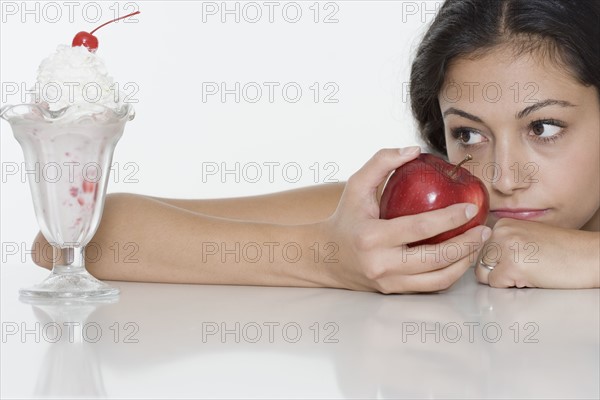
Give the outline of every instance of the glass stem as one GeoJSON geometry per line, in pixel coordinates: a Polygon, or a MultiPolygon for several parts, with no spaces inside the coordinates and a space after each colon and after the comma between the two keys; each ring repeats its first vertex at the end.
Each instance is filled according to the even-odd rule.
{"type": "Polygon", "coordinates": [[[80,247],[68,247],[64,248],[54,247],[54,258],[53,273],[59,274],[80,273],[85,271],[85,245],[80,247]]]}

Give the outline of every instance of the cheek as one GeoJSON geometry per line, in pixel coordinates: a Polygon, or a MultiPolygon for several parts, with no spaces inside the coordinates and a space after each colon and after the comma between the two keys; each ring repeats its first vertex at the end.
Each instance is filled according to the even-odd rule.
{"type": "Polygon", "coordinates": [[[498,174],[502,174],[497,164],[489,160],[478,157],[477,161],[472,162],[470,165],[466,165],[466,169],[482,181],[488,192],[491,195],[493,191],[493,183],[497,178],[498,174]]]}
{"type": "Polygon", "coordinates": [[[582,208],[589,207],[597,209],[600,201],[600,152],[598,149],[599,143],[595,143],[585,148],[580,148],[579,151],[573,151],[567,158],[562,160],[561,166],[553,169],[553,176],[546,176],[546,179],[551,181],[553,186],[561,186],[562,190],[573,206],[582,208]]]}
{"type": "MultiPolygon", "coordinates": [[[[569,191],[574,200],[582,200],[577,196],[594,197],[598,197],[600,186],[600,125],[597,123],[581,125],[569,135],[562,139],[560,150],[555,153],[552,159],[544,160],[548,171],[555,175],[543,174],[548,179],[557,180],[569,191]]],[[[600,114],[595,116],[600,120],[600,114]]]]}
{"type": "MultiPolygon", "coordinates": [[[[471,154],[474,158],[473,161],[467,162],[462,166],[483,182],[490,193],[491,193],[491,186],[496,172],[496,164],[491,161],[491,159],[488,159],[485,152],[479,152],[467,151],[455,145],[447,146],[448,158],[449,162],[456,165],[461,162],[467,154],[471,154]]],[[[448,137],[446,135],[446,143],[452,143],[448,137]]]]}
{"type": "Polygon", "coordinates": [[[598,105],[594,105],[594,112],[583,113],[577,122],[573,124],[573,129],[561,142],[561,152],[554,163],[558,166],[552,170],[555,176],[545,176],[546,180],[551,180],[554,187],[560,185],[565,199],[572,213],[584,216],[589,213],[595,213],[600,205],[600,116],[598,105]]]}
{"type": "Polygon", "coordinates": [[[454,140],[444,129],[445,133],[445,142],[449,161],[453,163],[455,162],[458,156],[457,154],[458,154],[457,150],[458,150],[454,144],[453,140],[454,140]]]}
{"type": "MultiPolygon", "coordinates": [[[[447,148],[448,161],[454,165],[459,164],[465,157],[468,152],[464,150],[456,145],[452,142],[448,142],[448,139],[447,139],[446,143],[448,143],[447,148]]],[[[466,168],[469,164],[473,165],[473,162],[468,162],[463,164],[464,167],[473,173],[473,167],[466,168]]]]}
{"type": "Polygon", "coordinates": [[[543,196],[556,203],[563,202],[573,194],[577,193],[576,187],[582,186],[567,168],[561,167],[562,161],[554,159],[553,162],[537,162],[530,164],[535,167],[535,171],[525,171],[531,174],[526,174],[526,178],[529,178],[530,183],[529,187],[535,189],[535,193],[539,196],[543,196]]]}
{"type": "Polygon", "coordinates": [[[531,183],[527,189],[527,193],[533,204],[553,208],[557,211],[556,218],[552,223],[563,228],[578,229],[586,223],[598,209],[600,197],[598,195],[600,188],[600,173],[598,169],[593,170],[589,168],[590,163],[583,154],[579,153],[580,159],[576,163],[564,153],[562,157],[557,157],[551,160],[545,159],[539,162],[539,168],[536,174],[531,177],[535,183],[531,183]]]}

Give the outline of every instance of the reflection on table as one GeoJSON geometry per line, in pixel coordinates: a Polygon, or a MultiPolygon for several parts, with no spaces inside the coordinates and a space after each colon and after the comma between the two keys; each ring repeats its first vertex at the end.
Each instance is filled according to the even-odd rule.
{"type": "Polygon", "coordinates": [[[162,393],[159,389],[172,384],[172,392],[183,397],[236,397],[291,397],[300,392],[303,397],[324,397],[323,393],[336,393],[340,397],[386,398],[445,397],[475,398],[524,397],[584,398],[598,397],[600,314],[599,290],[494,289],[476,283],[471,270],[456,285],[444,293],[412,295],[389,295],[328,289],[149,284],[114,282],[122,291],[117,303],[67,306],[21,304],[32,308],[39,323],[71,321],[89,325],[87,336],[92,335],[94,323],[102,328],[102,338],[94,342],[81,331],[74,333],[79,339],[71,342],[63,336],[61,341],[48,345],[34,390],[35,396],[126,396],[138,384],[141,394],[162,393]],[[176,377],[177,373],[195,377],[184,384],[176,377]],[[331,367],[333,380],[321,371],[331,367]],[[179,371],[168,376],[163,371],[179,371]]]}

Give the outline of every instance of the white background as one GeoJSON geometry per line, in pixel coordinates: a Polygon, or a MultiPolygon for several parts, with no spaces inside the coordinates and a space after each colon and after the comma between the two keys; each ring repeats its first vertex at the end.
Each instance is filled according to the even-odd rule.
{"type": "MultiPolygon", "coordinates": [[[[139,9],[142,13],[129,22],[119,21],[96,32],[100,42],[98,53],[119,85],[140,88],[132,97],[137,117],[128,124],[113,157],[114,168],[107,192],[129,192],[176,198],[215,198],[245,196],[273,192],[334,181],[344,181],[359,168],[381,147],[401,147],[418,143],[406,95],[411,62],[419,42],[441,2],[376,1],[298,2],[273,2],[272,23],[266,3],[177,1],[117,2],[2,2],[0,73],[3,105],[23,102],[24,93],[8,94],[5,89],[13,83],[26,89],[34,85],[38,64],[61,44],[69,44],[77,31],[89,31],[102,23],[139,9]],[[223,83],[230,89],[255,82],[262,87],[262,97],[255,103],[246,100],[256,96],[253,88],[236,103],[232,93],[223,102],[219,94],[202,98],[203,83],[223,83]],[[303,92],[296,103],[284,97],[282,87],[288,83],[298,84],[303,92]],[[277,82],[272,103],[265,82],[277,82]],[[222,167],[234,170],[238,161],[239,178],[223,173],[222,167]],[[333,92],[332,87],[340,89],[330,98],[338,103],[324,103],[324,95],[333,92]],[[317,81],[321,98],[316,102],[311,87],[317,81]],[[202,174],[209,165],[220,168],[215,175],[202,174]],[[238,10],[239,23],[235,14],[223,14],[224,9],[238,10]],[[303,12],[297,23],[287,22],[295,19],[298,7],[303,12]],[[253,24],[259,9],[263,16],[253,24]],[[267,163],[279,163],[270,171],[267,163]]],[[[25,253],[38,230],[27,181],[22,177],[23,154],[6,121],[0,121],[0,141],[2,172],[0,220],[2,243],[18,243],[19,254],[2,254],[2,264],[32,263],[25,253]],[[7,175],[8,170],[17,165],[19,174],[7,175]]]]}
{"type": "MultiPolygon", "coordinates": [[[[0,188],[1,242],[23,244],[18,255],[2,255],[2,323],[15,321],[28,328],[51,317],[76,322],[83,314],[101,325],[107,335],[98,344],[20,340],[16,335],[1,343],[0,374],[2,398],[29,398],[41,394],[64,398],[70,395],[127,398],[235,398],[342,398],[598,398],[598,290],[497,289],[477,284],[471,271],[447,292],[412,296],[382,296],[378,294],[331,289],[177,285],[111,282],[122,290],[119,303],[92,309],[31,307],[18,299],[18,289],[41,281],[49,273],[23,257],[38,230],[28,185],[17,175],[3,176],[0,188]],[[306,333],[314,321],[339,323],[339,344],[239,343],[200,342],[203,321],[258,321],[301,322],[306,333]],[[483,340],[451,342],[401,341],[404,323],[434,323],[460,325],[497,323],[506,335],[497,344],[483,340]],[[139,327],[139,346],[112,342],[109,326],[133,320],[139,327]],[[521,330],[520,344],[513,340],[515,322],[539,326],[539,344],[522,341],[530,331],[521,330]]],[[[262,194],[323,183],[323,174],[316,180],[311,165],[331,162],[339,168],[333,178],[344,182],[380,148],[417,144],[414,124],[402,92],[416,48],[439,3],[435,1],[336,1],[338,23],[326,24],[321,21],[333,9],[320,2],[320,23],[314,23],[313,0],[300,3],[304,17],[295,25],[284,20],[281,11],[286,2],[279,2],[271,24],[266,15],[257,23],[221,21],[219,14],[202,19],[202,2],[153,1],[129,3],[142,11],[136,23],[117,23],[98,31],[99,52],[116,81],[138,85],[135,121],[128,123],[113,160],[120,176],[111,178],[108,192],[129,192],[176,198],[216,198],[262,194]],[[265,97],[257,103],[222,101],[216,96],[202,102],[202,82],[275,82],[300,84],[304,94],[298,103],[287,103],[278,91],[272,104],[265,97]],[[298,182],[278,171],[272,183],[264,177],[256,183],[213,176],[202,182],[202,169],[205,162],[230,165],[267,162],[298,163],[303,175],[298,182]],[[337,103],[314,102],[309,88],[314,82],[338,84],[337,103]],[[125,182],[126,162],[137,166],[136,183],[125,182]]],[[[96,2],[103,12],[95,23],[81,15],[86,3],[74,2],[74,18],[70,22],[66,3],[56,2],[63,16],[53,23],[56,13],[41,2],[26,2],[33,14],[24,14],[23,2],[0,1],[0,82],[33,85],[39,62],[81,30],[89,31],[105,21],[134,10],[123,2],[96,2]],[[18,7],[14,16],[4,12],[10,5],[18,7]]],[[[6,121],[0,121],[0,159],[2,168],[23,162],[23,154],[6,121]]],[[[0,103],[18,103],[21,95],[12,95],[0,103]]]]}

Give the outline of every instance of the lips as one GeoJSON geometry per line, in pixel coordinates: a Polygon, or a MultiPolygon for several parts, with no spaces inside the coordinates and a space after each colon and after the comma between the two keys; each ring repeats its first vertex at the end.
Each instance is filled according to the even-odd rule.
{"type": "Polygon", "coordinates": [[[541,209],[519,208],[499,208],[490,210],[490,214],[497,218],[511,218],[516,219],[527,220],[539,218],[547,214],[551,209],[541,209]]]}

